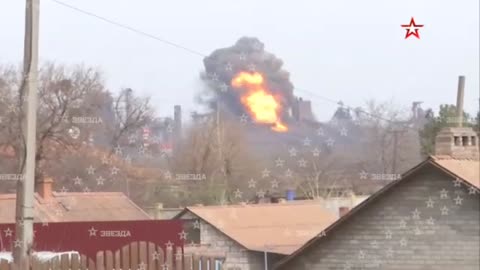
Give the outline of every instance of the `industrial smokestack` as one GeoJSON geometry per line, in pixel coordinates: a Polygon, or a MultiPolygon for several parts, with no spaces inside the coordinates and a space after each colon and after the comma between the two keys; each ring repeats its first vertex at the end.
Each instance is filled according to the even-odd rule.
{"type": "Polygon", "coordinates": [[[480,154],[478,143],[479,139],[478,134],[470,127],[463,127],[463,102],[464,94],[465,76],[459,76],[458,90],[457,95],[456,114],[456,119],[458,123],[456,127],[445,127],[440,130],[436,136],[435,141],[435,155],[440,156],[450,156],[456,159],[464,159],[479,160],[480,154]]]}
{"type": "Polygon", "coordinates": [[[173,132],[174,130],[173,146],[172,144],[173,149],[176,149],[181,139],[182,122],[181,117],[181,106],[179,105],[175,105],[174,108],[174,119],[173,123],[174,127],[173,132]]]}
{"type": "Polygon", "coordinates": [[[459,76],[458,87],[457,94],[456,113],[458,123],[457,127],[462,127],[463,125],[463,110],[464,94],[465,80],[465,76],[459,76]]]}
{"type": "Polygon", "coordinates": [[[181,135],[182,122],[181,115],[181,106],[179,105],[175,105],[174,108],[174,122],[176,135],[179,136],[181,135]]]}

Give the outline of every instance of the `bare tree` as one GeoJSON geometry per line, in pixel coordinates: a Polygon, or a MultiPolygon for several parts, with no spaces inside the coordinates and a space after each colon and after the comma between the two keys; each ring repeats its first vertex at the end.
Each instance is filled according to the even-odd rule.
{"type": "MultiPolygon", "coordinates": [[[[127,88],[122,90],[118,96],[115,99],[113,104],[116,121],[110,124],[107,129],[111,137],[111,145],[115,147],[120,145],[123,138],[137,131],[149,123],[153,120],[153,110],[150,104],[150,98],[141,98],[133,95],[133,89],[127,88]]],[[[114,153],[112,150],[110,154],[114,153]]]]}
{"type": "MultiPolygon", "coordinates": [[[[392,102],[377,103],[373,100],[366,102],[366,108],[358,108],[354,110],[354,116],[347,115],[344,126],[350,125],[348,135],[352,138],[344,144],[337,143],[324,147],[297,147],[293,164],[289,164],[292,176],[290,180],[286,179],[289,186],[298,190],[305,197],[313,199],[318,198],[326,199],[332,196],[350,196],[352,192],[356,194],[371,193],[387,183],[389,179],[395,179],[392,170],[394,158],[401,171],[407,169],[418,161],[419,147],[416,133],[410,125],[408,117],[403,111],[396,108],[392,102]],[[398,129],[406,131],[397,134],[397,148],[394,152],[394,132],[398,129]]],[[[327,123],[325,129],[338,129],[337,124],[327,123]]],[[[348,109],[345,113],[349,113],[348,109]]]]}
{"type": "Polygon", "coordinates": [[[159,185],[160,189],[168,185],[177,187],[179,193],[184,194],[184,200],[177,198],[184,203],[203,203],[222,204],[233,200],[232,192],[246,183],[246,179],[255,171],[255,158],[249,148],[246,138],[237,122],[224,116],[220,125],[217,125],[216,117],[213,113],[203,121],[194,123],[188,130],[184,141],[172,161],[167,181],[159,185]],[[195,175],[201,179],[189,179],[188,175],[195,175]],[[187,175],[186,179],[182,179],[183,175],[187,175]]]}
{"type": "Polygon", "coordinates": [[[419,161],[419,155],[420,151],[418,143],[418,135],[407,114],[405,109],[398,109],[392,101],[388,102],[379,103],[374,100],[371,100],[366,103],[366,109],[357,109],[357,116],[355,120],[362,128],[363,133],[359,140],[360,151],[357,154],[362,156],[362,169],[372,173],[381,173],[385,174],[393,172],[393,167],[394,159],[397,159],[397,164],[400,171],[407,169],[414,164],[419,161]],[[394,140],[395,132],[397,132],[397,146],[394,140]],[[395,153],[395,147],[397,148],[395,153]]]}
{"type": "Polygon", "coordinates": [[[346,178],[347,172],[341,165],[339,158],[333,155],[329,155],[318,158],[307,156],[312,156],[312,153],[306,154],[299,161],[306,161],[305,168],[306,169],[296,174],[298,178],[298,183],[297,188],[302,192],[304,197],[311,199],[327,199],[332,197],[345,196],[350,194],[347,192],[352,190],[352,184],[347,181],[351,179],[346,178]]]}
{"type": "MultiPolygon", "coordinates": [[[[46,163],[51,157],[57,148],[61,147],[66,149],[78,147],[78,141],[73,140],[69,134],[69,130],[71,126],[68,122],[68,115],[76,112],[85,114],[94,113],[94,104],[86,104],[81,108],[74,105],[83,100],[86,94],[103,91],[103,86],[100,79],[100,74],[92,69],[77,67],[67,71],[64,66],[56,66],[52,64],[46,64],[39,71],[39,101],[37,119],[37,147],[36,151],[37,175],[41,177],[46,163]]],[[[2,144],[7,145],[14,150],[19,173],[23,170],[25,155],[21,125],[24,102],[23,93],[18,91],[22,80],[18,72],[10,68],[4,69],[1,75],[3,79],[2,95],[4,104],[9,104],[8,110],[3,112],[2,118],[6,118],[9,124],[3,125],[0,131],[4,139],[2,144]]]]}
{"type": "MultiPolygon", "coordinates": [[[[65,173],[54,168],[65,160],[70,160],[72,156],[76,156],[88,145],[92,143],[92,138],[99,134],[104,137],[104,143],[95,143],[95,149],[104,151],[108,151],[107,158],[111,156],[114,148],[131,132],[140,127],[153,115],[147,98],[130,97],[129,110],[126,114],[122,105],[124,91],[115,98],[105,87],[101,73],[97,69],[81,66],[65,66],[48,63],[39,68],[39,98],[37,116],[37,143],[36,156],[37,168],[36,177],[37,181],[46,174],[62,183],[65,173]]],[[[25,154],[21,129],[22,108],[24,104],[22,94],[18,92],[22,79],[18,68],[11,66],[0,67],[0,106],[0,120],[0,148],[6,149],[14,153],[14,159],[10,163],[15,164],[17,173],[21,171],[25,154]]],[[[14,166],[5,164],[2,170],[8,173],[14,173],[14,166]]],[[[87,160],[87,154],[79,157],[87,160]]]]}

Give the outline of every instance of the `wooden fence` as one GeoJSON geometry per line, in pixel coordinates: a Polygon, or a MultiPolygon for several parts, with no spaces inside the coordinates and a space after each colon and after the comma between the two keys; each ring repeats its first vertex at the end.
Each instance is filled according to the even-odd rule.
{"type": "MultiPolygon", "coordinates": [[[[47,261],[42,261],[37,258],[31,259],[31,270],[222,270],[221,264],[225,258],[221,256],[203,256],[199,254],[183,254],[181,248],[177,248],[175,252],[172,248],[164,250],[152,243],[142,242],[134,242],[114,252],[110,251],[99,251],[96,256],[95,260],[88,258],[84,255],[70,254],[64,254],[47,261]]],[[[12,263],[0,259],[0,270],[20,270],[12,263]]]]}

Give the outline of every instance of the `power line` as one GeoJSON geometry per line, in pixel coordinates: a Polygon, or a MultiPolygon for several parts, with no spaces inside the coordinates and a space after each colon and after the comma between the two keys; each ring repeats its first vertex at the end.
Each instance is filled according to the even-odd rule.
{"type": "Polygon", "coordinates": [[[63,6],[81,13],[88,16],[96,18],[108,23],[116,26],[144,36],[161,42],[166,44],[188,52],[197,56],[206,57],[206,55],[200,52],[183,46],[178,44],[156,36],[135,28],[129,26],[112,20],[107,18],[79,8],[58,0],[50,0],[56,3],[63,6]]]}
{"type": "MultiPolygon", "coordinates": [[[[50,0],[56,3],[70,9],[81,13],[88,16],[101,20],[110,24],[130,31],[163,43],[185,51],[197,56],[203,57],[207,57],[207,55],[198,51],[184,46],[168,40],[158,37],[154,35],[127,25],[115,21],[107,18],[82,9],[66,3],[62,1],[58,0],[50,0]]],[[[294,89],[300,92],[308,94],[321,100],[331,103],[353,110],[359,110],[359,108],[355,108],[347,105],[344,105],[343,102],[334,100],[330,98],[324,97],[302,88],[295,87],[294,89]]],[[[396,121],[384,118],[380,116],[376,115],[370,113],[360,109],[360,113],[361,112],[374,118],[391,123],[395,124],[396,121]]]]}
{"type": "Polygon", "coordinates": [[[398,124],[398,121],[393,120],[385,118],[382,117],[368,112],[362,109],[357,107],[358,108],[351,107],[353,106],[344,105],[342,101],[338,101],[322,96],[319,95],[310,91],[296,87],[294,89],[300,92],[303,92],[312,96],[330,103],[335,103],[335,104],[340,106],[351,110],[355,110],[360,112],[371,117],[376,118],[380,120],[394,124],[398,124]]]}

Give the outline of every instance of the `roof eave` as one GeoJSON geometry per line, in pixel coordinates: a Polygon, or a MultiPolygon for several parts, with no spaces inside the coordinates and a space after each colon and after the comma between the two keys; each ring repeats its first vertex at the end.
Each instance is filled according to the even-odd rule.
{"type": "Polygon", "coordinates": [[[190,213],[196,216],[196,217],[210,225],[228,238],[230,239],[239,245],[243,248],[247,250],[251,250],[251,249],[247,247],[237,240],[233,238],[227,234],[222,230],[207,220],[203,218],[192,210],[191,208],[187,207],[183,210],[172,219],[178,219],[185,214],[189,212],[190,213]]]}
{"type": "Polygon", "coordinates": [[[478,191],[480,191],[480,187],[475,186],[474,184],[468,181],[461,176],[458,175],[454,172],[448,169],[437,162],[435,158],[431,157],[431,164],[437,168],[441,170],[454,178],[458,179],[464,184],[469,187],[471,187],[477,190],[478,191]]]}

